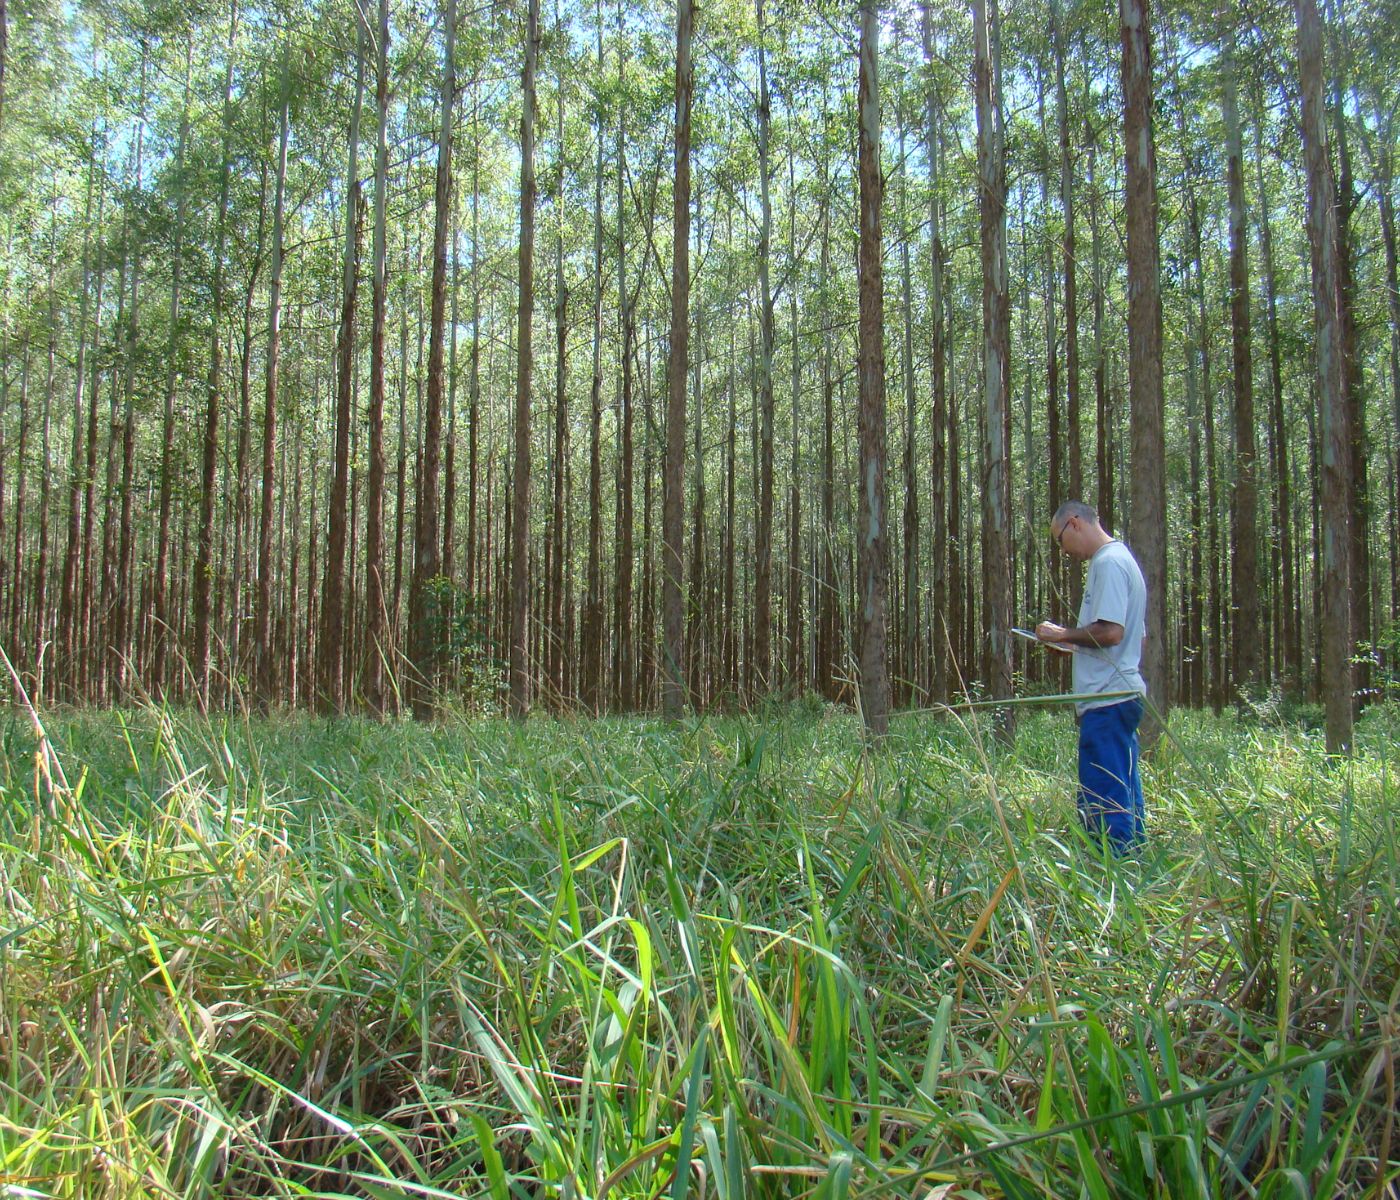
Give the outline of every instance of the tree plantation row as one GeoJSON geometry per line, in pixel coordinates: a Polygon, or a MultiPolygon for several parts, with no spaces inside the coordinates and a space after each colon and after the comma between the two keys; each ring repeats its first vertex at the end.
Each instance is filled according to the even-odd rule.
{"type": "Polygon", "coordinates": [[[1398,27],[1385,3],[1148,6],[1049,0],[799,5],[771,0],[622,4],[280,0],[272,4],[9,0],[0,57],[0,642],[28,692],[42,700],[114,704],[137,695],[428,714],[446,695],[507,708],[680,709],[810,692],[859,704],[877,730],[892,707],[1066,685],[1046,655],[1013,656],[1009,626],[1075,614],[1081,583],[1045,532],[1059,502],[1083,497],[1135,548],[1152,595],[1145,667],[1157,704],[1220,705],[1272,691],[1326,702],[1329,747],[1347,745],[1355,691],[1384,687],[1400,619],[1400,311],[1393,204],[1398,27]]]}

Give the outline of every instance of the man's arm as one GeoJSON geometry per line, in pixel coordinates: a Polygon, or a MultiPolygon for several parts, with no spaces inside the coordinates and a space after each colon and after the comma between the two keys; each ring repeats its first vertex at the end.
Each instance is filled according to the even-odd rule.
{"type": "Polygon", "coordinates": [[[1124,626],[1114,622],[1097,620],[1086,626],[1067,628],[1051,622],[1042,622],[1036,628],[1036,635],[1040,640],[1055,644],[1065,644],[1088,648],[1107,648],[1118,645],[1122,641],[1125,631],[1124,626]]]}

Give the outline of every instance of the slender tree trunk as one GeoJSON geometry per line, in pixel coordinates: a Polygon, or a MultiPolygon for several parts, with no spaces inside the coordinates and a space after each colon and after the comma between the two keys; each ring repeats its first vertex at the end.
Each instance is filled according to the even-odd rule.
{"type": "Polygon", "coordinates": [[[1119,0],[1123,51],[1124,141],[1127,154],[1126,214],[1128,261],[1129,382],[1132,423],[1132,541],[1146,581],[1148,602],[1142,671],[1155,695],[1152,718],[1144,722],[1143,737],[1149,747],[1160,733],[1171,699],[1167,641],[1165,443],[1162,380],[1162,317],[1158,284],[1158,250],[1155,142],[1152,127],[1152,74],[1150,17],[1147,0],[1119,0]]]}
{"type": "MultiPolygon", "coordinates": [[[[135,369],[139,316],[138,290],[141,272],[141,240],[137,237],[135,252],[128,252],[131,261],[129,295],[123,362],[123,417],[120,427],[122,457],[117,555],[109,613],[111,622],[108,649],[110,657],[110,677],[116,696],[124,696],[129,685],[128,675],[131,658],[131,619],[136,610],[131,584],[135,539],[133,524],[135,416],[135,369]]],[[[143,42],[141,53],[140,95],[134,156],[133,187],[140,191],[143,162],[148,61],[147,48],[143,42]]],[[[19,578],[17,559],[15,579],[19,578]]]]}
{"type": "Polygon", "coordinates": [[[1257,521],[1257,473],[1250,312],[1248,253],[1242,146],[1235,77],[1236,64],[1232,45],[1223,67],[1223,111],[1226,135],[1230,246],[1230,279],[1235,449],[1235,478],[1233,490],[1232,616],[1234,625],[1234,686],[1240,698],[1263,683],[1263,666],[1260,659],[1261,640],[1255,633],[1260,627],[1257,521]]]}
{"type": "Polygon", "coordinates": [[[342,713],[346,707],[345,650],[347,515],[350,468],[349,453],[353,416],[352,401],[355,366],[354,348],[359,269],[359,251],[364,209],[362,186],[358,177],[358,157],[365,76],[364,23],[356,22],[355,92],[348,139],[349,147],[346,187],[341,309],[336,344],[336,393],[333,477],[327,513],[327,551],[325,560],[319,648],[319,687],[318,706],[325,715],[342,713]]]}
{"type": "Polygon", "coordinates": [[[662,702],[666,717],[678,718],[685,704],[683,672],[683,599],[684,471],[686,419],[686,381],[688,354],[690,268],[689,259],[691,109],[693,93],[693,70],[691,57],[694,17],[693,0],[678,0],[675,82],[675,131],[673,209],[673,248],[665,462],[664,473],[662,578],[664,634],[662,702]]]}
{"type": "MultiPolygon", "coordinates": [[[[1400,271],[1397,267],[1397,236],[1394,206],[1392,126],[1382,125],[1381,151],[1379,157],[1378,199],[1385,256],[1387,311],[1389,322],[1389,360],[1392,412],[1392,431],[1390,471],[1393,491],[1400,486],[1400,271]]],[[[1393,536],[1391,542],[1391,622],[1400,622],[1400,545],[1393,536]]],[[[1392,496],[1392,523],[1397,519],[1397,497],[1392,496]]]]}
{"type": "Polygon", "coordinates": [[[774,347],[774,305],[770,276],[772,215],[770,150],[771,104],[766,61],[764,0],[755,0],[759,86],[757,113],[757,140],[760,195],[760,224],[758,268],[760,290],[759,427],[759,476],[755,574],[754,645],[755,689],[760,693],[767,692],[770,681],[772,528],[773,522],[773,439],[774,417],[773,359],[774,347]]]}
{"type": "Polygon", "coordinates": [[[798,696],[809,687],[804,621],[801,528],[801,486],[803,467],[801,447],[801,379],[800,326],[798,292],[798,251],[796,225],[798,194],[795,176],[795,139],[790,139],[788,159],[789,196],[788,285],[790,338],[791,418],[791,472],[788,509],[788,570],[787,605],[789,657],[788,672],[789,685],[798,696]]]}
{"type": "Polygon", "coordinates": [[[376,104],[377,122],[374,188],[374,211],[371,355],[365,570],[364,679],[365,701],[372,714],[383,715],[387,706],[385,663],[390,649],[385,574],[384,501],[385,471],[383,432],[385,381],[387,194],[387,131],[389,96],[389,0],[379,0],[376,46],[376,104]]]}
{"type": "MultiPolygon", "coordinates": [[[[1083,499],[1083,468],[1078,327],[1077,262],[1074,192],[1074,166],[1071,145],[1066,82],[1066,50],[1061,7],[1058,0],[1053,8],[1057,119],[1060,153],[1060,198],[1064,225],[1062,239],[1065,336],[1065,411],[1067,458],[1067,492],[1071,498],[1083,499]]],[[[1077,612],[1082,586],[1080,572],[1071,572],[1069,581],[1070,607],[1077,612]]]]}
{"type": "MultiPolygon", "coordinates": [[[[636,706],[633,604],[633,403],[632,399],[635,307],[629,303],[626,278],[627,259],[625,210],[626,140],[626,104],[619,104],[615,157],[619,319],[622,326],[619,396],[621,422],[618,473],[615,605],[617,634],[615,679],[617,707],[625,710],[636,706]]],[[[618,84],[620,96],[624,92],[626,67],[623,6],[618,5],[619,48],[618,84]]]]}
{"type": "Polygon", "coordinates": [[[941,126],[935,82],[935,52],[932,29],[932,5],[924,0],[921,4],[921,26],[925,72],[926,154],[929,173],[929,229],[931,266],[928,305],[931,333],[932,404],[930,419],[930,510],[933,573],[931,593],[932,627],[932,701],[943,703],[950,697],[949,669],[954,641],[951,628],[948,566],[949,548],[947,509],[947,347],[944,314],[944,256],[940,204],[941,126]]]}
{"type": "MultiPolygon", "coordinates": [[[[1009,424],[1010,398],[1010,324],[1007,267],[1005,146],[1000,91],[1000,24],[996,0],[974,0],[975,87],[976,93],[983,300],[983,434],[984,474],[982,535],[983,545],[983,593],[986,630],[983,673],[989,697],[1000,699],[1012,696],[1011,610],[1013,601],[1011,571],[1012,547],[1009,424]]],[[[1014,732],[1014,710],[1007,709],[998,720],[998,733],[1009,740],[1014,732]]]]}
{"type": "Polygon", "coordinates": [[[510,601],[510,670],[509,699],[511,715],[523,719],[529,706],[528,619],[529,598],[530,430],[530,402],[532,359],[531,334],[534,297],[533,276],[536,189],[535,162],[536,65],[539,43],[539,0],[529,0],[522,80],[519,271],[518,275],[517,362],[512,498],[510,601]]]}
{"type": "Polygon", "coordinates": [[[259,531],[257,596],[255,605],[256,691],[260,705],[266,709],[274,702],[279,681],[273,635],[274,572],[273,521],[275,506],[275,460],[281,336],[281,297],[284,259],[285,181],[290,128],[290,83],[288,75],[288,51],[284,45],[279,112],[279,135],[275,170],[273,227],[270,268],[269,317],[262,455],[261,506],[259,531]]]}
{"type": "MultiPolygon", "coordinates": [[[[1271,401],[1270,420],[1274,483],[1273,538],[1278,543],[1282,582],[1282,594],[1279,600],[1281,653],[1280,668],[1285,691],[1296,689],[1301,681],[1301,599],[1294,567],[1294,523],[1288,433],[1285,422],[1283,381],[1274,266],[1272,230],[1263,171],[1261,123],[1256,121],[1254,143],[1259,202],[1260,233],[1267,303],[1270,355],[1271,401]]],[[[1392,290],[1391,304],[1397,302],[1392,290]]]]}
{"type": "Polygon", "coordinates": [[[861,611],[860,686],[862,713],[867,731],[877,737],[887,734],[891,699],[886,647],[887,525],[885,485],[886,428],[883,329],[883,281],[881,213],[883,186],[880,163],[879,18],[878,0],[866,0],[862,3],[858,83],[860,233],[859,240],[859,315],[860,451],[858,537],[861,611]]]}
{"type": "MultiPolygon", "coordinates": [[[[95,190],[97,133],[95,120],[89,136],[92,157],[89,161],[84,211],[78,344],[74,373],[73,431],[69,473],[67,534],[60,600],[57,648],[57,660],[61,667],[61,677],[57,682],[72,700],[80,697],[80,674],[78,670],[80,631],[78,626],[84,477],[84,407],[87,378],[86,359],[92,278],[90,272],[91,256],[93,195],[95,190]]],[[[89,406],[95,413],[97,395],[94,388],[89,406]]]]}
{"type": "MultiPolygon", "coordinates": [[[[604,64],[602,7],[599,0],[595,7],[597,47],[595,107],[595,156],[593,258],[593,348],[589,424],[589,479],[586,595],[582,626],[581,694],[584,707],[592,716],[600,712],[603,681],[604,603],[602,591],[602,459],[601,455],[602,387],[603,238],[604,106],[602,89],[604,64]]],[[[620,163],[616,169],[622,174],[620,163]]]]}
{"type": "Polygon", "coordinates": [[[1353,710],[1350,681],[1351,617],[1349,598],[1349,502],[1350,440],[1344,384],[1344,349],[1340,317],[1339,237],[1325,123],[1321,25],[1314,0],[1296,0],[1304,159],[1307,179],[1307,219],[1312,269],[1316,358],[1321,419],[1320,458],[1320,487],[1323,508],[1321,546],[1323,684],[1328,752],[1338,754],[1349,752],[1353,730],[1353,710]]]}
{"type": "Polygon", "coordinates": [[[1110,451],[1111,408],[1106,383],[1106,362],[1103,333],[1104,327],[1104,304],[1101,256],[1100,196],[1097,180],[1097,135],[1090,117],[1086,117],[1086,134],[1088,142],[1087,167],[1087,183],[1091,240],[1091,268],[1095,405],[1096,421],[1095,460],[1096,476],[1096,507],[1105,528],[1115,528],[1112,457],[1110,451]]]}
{"type": "MultiPolygon", "coordinates": [[[[896,702],[910,703],[919,685],[918,677],[923,657],[920,632],[919,529],[918,489],[915,454],[918,430],[913,345],[911,243],[913,239],[907,212],[907,174],[902,164],[900,174],[900,201],[902,298],[902,370],[905,405],[904,449],[902,466],[904,493],[902,540],[903,560],[900,652],[898,657],[901,664],[899,685],[895,692],[896,702]]],[[[903,128],[900,133],[901,165],[905,160],[903,128]]]]}
{"type": "Polygon", "coordinates": [[[411,705],[415,719],[430,720],[434,713],[443,632],[440,609],[442,593],[434,590],[441,571],[440,560],[438,490],[442,433],[447,285],[447,244],[451,220],[453,127],[453,110],[456,92],[455,67],[456,0],[445,0],[443,66],[437,167],[435,180],[434,219],[427,397],[415,519],[415,547],[410,602],[411,705]]]}
{"type": "MultiPolygon", "coordinates": [[[[77,619],[79,645],[74,669],[76,697],[93,703],[97,698],[93,686],[100,678],[100,666],[96,659],[100,635],[95,623],[99,616],[96,592],[100,581],[94,576],[101,571],[101,564],[94,565],[94,539],[96,523],[96,487],[101,371],[102,355],[94,352],[90,376],[84,478],[81,578],[77,619]]],[[[100,348],[106,268],[106,238],[100,235],[97,240],[96,280],[93,306],[92,339],[95,351],[100,348]]],[[[98,188],[97,230],[100,234],[104,227],[106,180],[98,188]]]]}
{"type": "MultiPolygon", "coordinates": [[[[563,268],[563,184],[565,165],[563,110],[565,84],[562,75],[557,82],[556,113],[557,117],[556,152],[559,158],[554,203],[556,221],[555,260],[555,346],[554,448],[552,472],[553,507],[550,525],[550,544],[547,549],[548,577],[546,581],[547,617],[544,627],[548,644],[547,656],[550,702],[557,707],[565,702],[564,665],[565,661],[564,592],[566,539],[565,535],[569,446],[569,426],[567,396],[567,311],[569,296],[563,268]]],[[[558,5],[556,0],[556,25],[558,21],[558,5]]]]}
{"type": "Polygon", "coordinates": [[[233,74],[238,18],[238,0],[231,0],[226,48],[219,192],[211,291],[211,318],[205,416],[202,445],[199,530],[194,575],[194,606],[195,634],[193,665],[197,703],[201,711],[207,711],[210,700],[212,661],[212,630],[214,510],[220,414],[222,399],[222,329],[225,257],[231,166],[231,142],[233,119],[233,74]]]}
{"type": "Polygon", "coordinates": [[[175,165],[175,185],[178,192],[171,266],[170,330],[162,428],[157,549],[153,580],[153,649],[149,680],[153,695],[164,695],[167,681],[166,657],[170,638],[170,615],[168,610],[170,521],[172,503],[174,434],[178,352],[178,331],[181,313],[182,260],[187,191],[183,180],[186,144],[188,139],[193,40],[189,35],[186,46],[185,81],[175,165]]]}

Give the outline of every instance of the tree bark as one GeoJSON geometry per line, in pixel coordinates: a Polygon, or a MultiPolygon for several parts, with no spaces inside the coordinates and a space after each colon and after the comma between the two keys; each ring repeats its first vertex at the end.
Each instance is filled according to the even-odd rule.
{"type": "Polygon", "coordinates": [[[857,525],[860,611],[860,690],[862,714],[867,731],[878,738],[887,734],[891,701],[886,638],[887,526],[885,483],[886,430],[883,328],[883,278],[881,213],[883,186],[880,163],[879,10],[877,0],[862,0],[858,85],[858,157],[860,206],[859,241],[859,342],[858,351],[860,455],[858,521],[857,525]]]}
{"type": "MultiPolygon", "coordinates": [[[[602,89],[604,62],[602,7],[600,1],[595,5],[597,46],[595,109],[595,162],[593,250],[593,347],[589,423],[589,479],[586,592],[581,641],[581,696],[585,710],[594,716],[600,712],[603,681],[604,605],[602,590],[602,458],[601,453],[602,385],[603,237],[604,110],[602,89]]],[[[622,175],[620,162],[615,169],[622,175]]]]}
{"type": "Polygon", "coordinates": [[[1142,728],[1144,744],[1151,747],[1165,722],[1171,694],[1167,647],[1165,442],[1162,379],[1162,317],[1159,291],[1155,141],[1152,128],[1152,74],[1150,18],[1147,0],[1120,0],[1126,165],[1126,211],[1128,266],[1129,400],[1132,419],[1132,542],[1146,581],[1148,600],[1142,671],[1156,699],[1142,728]]]}
{"type": "Polygon", "coordinates": [[[673,217],[673,246],[665,465],[664,470],[662,582],[663,618],[662,708],[667,718],[679,717],[685,704],[683,674],[683,584],[684,462],[686,450],[686,386],[688,351],[690,266],[689,257],[691,108],[693,95],[693,68],[691,58],[694,17],[693,0],[677,0],[677,29],[675,81],[675,123],[673,217]]]}
{"type": "Polygon", "coordinates": [[[171,288],[167,370],[162,427],[162,445],[160,465],[157,549],[153,578],[153,650],[149,675],[152,695],[163,696],[166,690],[166,659],[171,633],[168,607],[170,526],[173,482],[173,459],[179,328],[180,323],[183,244],[187,197],[184,175],[185,154],[189,131],[189,111],[193,47],[193,37],[187,35],[184,90],[175,160],[175,186],[178,192],[171,262],[171,288]]]}
{"type": "Polygon", "coordinates": [[[273,521],[275,506],[275,458],[281,334],[281,298],[284,259],[285,181],[290,130],[290,86],[287,49],[284,44],[279,109],[278,147],[275,168],[273,227],[270,266],[269,319],[265,384],[257,591],[255,607],[255,633],[257,662],[255,672],[257,701],[265,709],[273,704],[279,680],[273,637],[274,578],[273,521]]]}
{"type": "Polygon", "coordinates": [[[757,140],[760,199],[760,228],[758,252],[758,270],[760,291],[759,426],[759,478],[756,541],[754,618],[754,672],[756,693],[767,692],[770,680],[772,530],[773,524],[773,456],[774,400],[773,369],[774,337],[774,303],[770,279],[772,213],[770,153],[771,102],[766,63],[764,0],[755,0],[759,86],[757,110],[757,140]]]}
{"type": "Polygon", "coordinates": [[[1296,0],[1304,159],[1307,181],[1307,218],[1312,276],[1317,378],[1321,424],[1320,451],[1322,612],[1321,617],[1322,665],[1327,750],[1333,754],[1349,753],[1354,728],[1350,675],[1351,629],[1349,596],[1350,435],[1344,387],[1343,343],[1340,314],[1339,246],[1334,187],[1328,155],[1324,105],[1321,26],[1315,0],[1296,0]]]}
{"type": "Polygon", "coordinates": [[[318,706],[325,715],[343,713],[346,703],[345,656],[345,600],[348,496],[350,471],[349,450],[353,416],[352,401],[355,368],[354,347],[359,268],[359,251],[364,208],[362,187],[358,177],[358,155],[365,75],[363,22],[356,21],[355,97],[351,113],[346,187],[341,309],[336,346],[336,396],[333,477],[327,516],[327,551],[325,560],[319,650],[319,683],[318,706]]]}
{"type": "Polygon", "coordinates": [[[385,574],[384,501],[385,471],[383,432],[385,381],[387,194],[389,75],[389,0],[379,0],[376,46],[376,102],[377,124],[375,161],[371,356],[365,569],[364,676],[365,703],[372,714],[383,715],[387,704],[385,665],[390,649],[385,574]]]}
{"type": "Polygon", "coordinates": [[[1223,112],[1226,134],[1230,253],[1230,296],[1235,448],[1235,480],[1232,492],[1233,542],[1232,564],[1233,676],[1238,701],[1262,685],[1260,614],[1257,523],[1258,492],[1251,339],[1248,252],[1242,142],[1235,81],[1236,63],[1232,39],[1223,67],[1223,112]]]}
{"type": "Polygon", "coordinates": [[[528,626],[529,591],[528,550],[530,499],[530,402],[532,359],[531,334],[534,297],[533,271],[536,189],[535,166],[536,65],[539,45],[539,0],[529,0],[522,79],[520,210],[517,333],[517,363],[512,494],[512,515],[510,579],[510,657],[509,706],[511,715],[521,720],[527,713],[529,702],[528,626]]]}
{"type": "MultiPolygon", "coordinates": [[[[1013,594],[1011,572],[1012,547],[1009,424],[1010,402],[1010,319],[1007,269],[1005,144],[1000,92],[999,45],[1000,36],[997,0],[974,0],[974,33],[982,276],[983,352],[983,585],[985,632],[983,676],[988,695],[993,699],[1010,698],[1013,686],[1011,636],[1013,594]]],[[[1006,709],[999,716],[997,733],[1008,741],[1014,733],[1014,710],[1006,709]]]]}
{"type": "Polygon", "coordinates": [[[415,518],[415,549],[410,601],[411,708],[417,720],[429,720],[434,716],[443,632],[440,608],[443,596],[434,590],[441,571],[439,555],[439,469],[441,453],[447,287],[447,243],[451,219],[453,128],[453,110],[456,92],[455,67],[456,0],[445,0],[443,65],[437,166],[435,180],[434,218],[427,396],[415,518]]]}

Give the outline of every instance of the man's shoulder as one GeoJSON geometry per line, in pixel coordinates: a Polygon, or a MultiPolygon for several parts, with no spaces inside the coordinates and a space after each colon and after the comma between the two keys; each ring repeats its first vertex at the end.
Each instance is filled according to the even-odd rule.
{"type": "Polygon", "coordinates": [[[1139,563],[1129,547],[1117,539],[1105,545],[1095,557],[1091,566],[1098,568],[1107,575],[1120,577],[1128,587],[1145,588],[1145,579],[1139,563]]]}

